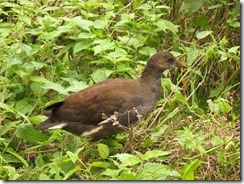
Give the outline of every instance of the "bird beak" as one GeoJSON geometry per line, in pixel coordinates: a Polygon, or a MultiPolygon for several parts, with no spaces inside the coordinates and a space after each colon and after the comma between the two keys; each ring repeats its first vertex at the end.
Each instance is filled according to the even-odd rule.
{"type": "Polygon", "coordinates": [[[185,64],[184,64],[178,60],[176,60],[175,66],[181,68],[186,68],[185,64]]]}

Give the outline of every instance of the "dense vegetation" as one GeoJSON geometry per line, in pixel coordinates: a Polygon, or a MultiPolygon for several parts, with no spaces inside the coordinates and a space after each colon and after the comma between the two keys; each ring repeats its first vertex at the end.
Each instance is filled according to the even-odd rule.
{"type": "Polygon", "coordinates": [[[119,0],[111,1],[89,0],[12,0],[0,2],[0,120],[0,180],[61,180],[65,179],[100,180],[114,179],[125,180],[144,180],[148,179],[167,180],[239,180],[240,176],[240,24],[240,2],[236,0],[193,0],[177,1],[159,0],[151,1],[139,0],[125,1],[119,0]],[[139,78],[149,56],[160,50],[169,50],[187,65],[187,69],[167,71],[163,74],[162,83],[163,96],[150,116],[124,133],[84,146],[85,138],[75,136],[60,130],[40,132],[32,128],[46,119],[41,112],[47,106],[63,99],[71,93],[108,78],[139,78]]]}

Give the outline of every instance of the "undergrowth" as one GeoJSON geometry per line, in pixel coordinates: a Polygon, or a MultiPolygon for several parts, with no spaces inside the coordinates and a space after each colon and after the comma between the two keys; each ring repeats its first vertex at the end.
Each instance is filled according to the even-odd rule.
{"type": "Polygon", "coordinates": [[[236,0],[162,1],[147,1],[143,0],[123,1],[75,0],[61,1],[49,0],[45,1],[15,0],[0,2],[0,136],[0,179],[5,180],[167,180],[240,180],[240,2],[236,0]],[[159,50],[169,50],[188,66],[186,70],[165,71],[162,80],[162,97],[153,111],[148,117],[129,129],[124,133],[84,146],[85,138],[75,136],[60,130],[45,132],[36,131],[33,127],[46,119],[41,113],[45,107],[64,98],[68,95],[98,82],[111,78],[135,78],[139,77],[149,57],[159,50]]]}

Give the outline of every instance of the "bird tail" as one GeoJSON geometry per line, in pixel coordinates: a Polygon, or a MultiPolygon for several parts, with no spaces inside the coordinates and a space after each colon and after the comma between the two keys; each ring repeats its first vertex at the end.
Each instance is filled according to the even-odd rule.
{"type": "Polygon", "coordinates": [[[46,130],[57,129],[61,129],[66,126],[67,123],[51,118],[49,118],[43,122],[35,127],[35,129],[40,130],[46,130]]]}

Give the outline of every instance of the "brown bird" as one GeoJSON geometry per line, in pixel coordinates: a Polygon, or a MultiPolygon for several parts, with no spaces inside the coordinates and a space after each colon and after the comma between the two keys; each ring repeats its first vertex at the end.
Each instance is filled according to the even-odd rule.
{"type": "Polygon", "coordinates": [[[104,138],[122,131],[122,126],[126,127],[137,122],[142,118],[148,115],[161,97],[161,77],[163,72],[174,67],[184,68],[186,66],[179,61],[170,53],[166,51],[159,51],[150,58],[140,78],[132,80],[133,79],[112,79],[100,82],[78,92],[74,93],[67,97],[64,101],[56,103],[44,109],[44,115],[50,117],[35,128],[39,130],[62,129],[77,135],[86,137],[93,141],[104,138]]]}

